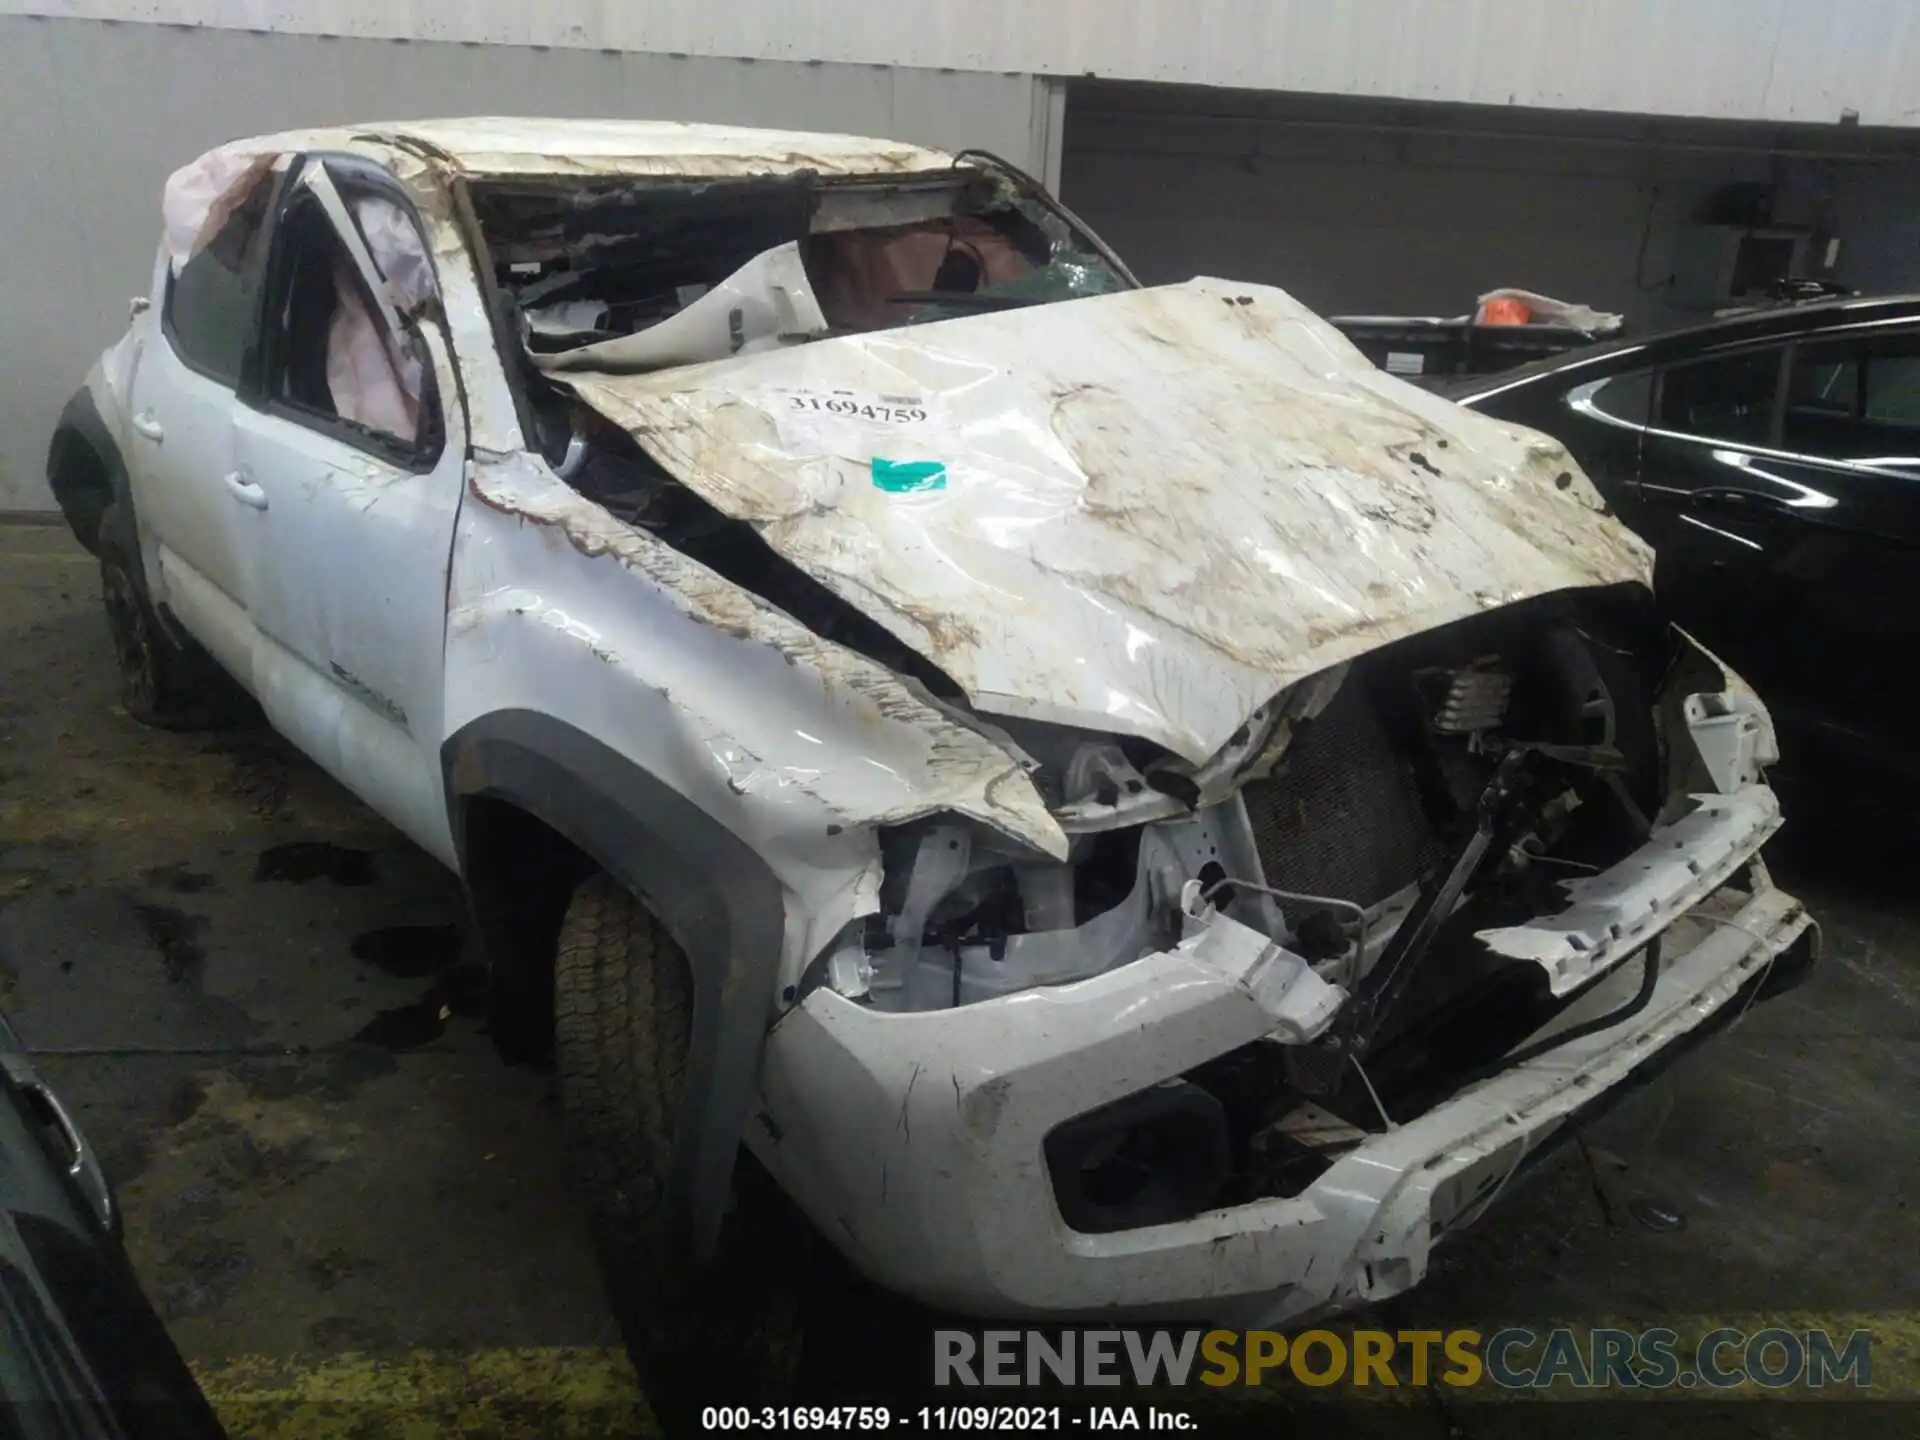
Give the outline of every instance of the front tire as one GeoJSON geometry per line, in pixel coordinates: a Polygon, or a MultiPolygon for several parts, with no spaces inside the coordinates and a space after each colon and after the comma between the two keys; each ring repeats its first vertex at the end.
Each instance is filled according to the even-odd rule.
{"type": "Polygon", "coordinates": [[[576,1186],[587,1211],[612,1303],[650,1403],[668,1434],[691,1431],[700,1404],[771,1402],[789,1393],[799,1368],[801,1326],[789,1226],[771,1179],[743,1150],[716,1256],[698,1265],[678,1248],[665,1188],[676,1144],[694,1012],[693,976],[685,955],[644,903],[601,873],[577,886],[561,926],[555,968],[555,1049],[576,1186]],[[714,1389],[716,1373],[725,1375],[724,1396],[714,1389]]]}

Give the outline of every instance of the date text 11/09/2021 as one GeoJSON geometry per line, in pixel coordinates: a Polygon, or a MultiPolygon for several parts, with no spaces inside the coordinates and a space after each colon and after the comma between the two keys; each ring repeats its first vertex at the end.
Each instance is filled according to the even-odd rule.
{"type": "Polygon", "coordinates": [[[915,1433],[981,1432],[1055,1434],[1070,1430],[1103,1431],[1194,1431],[1198,1424],[1187,1412],[1150,1406],[1111,1405],[1078,1407],[1002,1405],[951,1405],[896,1412],[883,1406],[705,1407],[701,1416],[704,1431],[836,1431],[915,1433]]]}

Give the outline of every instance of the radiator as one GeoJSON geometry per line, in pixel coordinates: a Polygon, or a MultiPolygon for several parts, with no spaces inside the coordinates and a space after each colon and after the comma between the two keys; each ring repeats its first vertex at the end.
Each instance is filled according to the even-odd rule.
{"type": "Polygon", "coordinates": [[[1244,797],[1267,883],[1279,888],[1344,899],[1367,907],[1399,891],[1445,859],[1447,853],[1425,813],[1411,764],[1398,754],[1356,676],[1345,684],[1330,706],[1295,738],[1275,775],[1246,787],[1244,797]]]}

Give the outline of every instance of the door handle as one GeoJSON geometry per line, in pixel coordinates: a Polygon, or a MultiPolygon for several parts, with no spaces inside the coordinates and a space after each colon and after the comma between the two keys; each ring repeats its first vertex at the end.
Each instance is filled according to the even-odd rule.
{"type": "Polygon", "coordinates": [[[1775,495],[1766,492],[1740,487],[1726,486],[1701,487],[1692,492],[1694,498],[1699,501],[1728,504],[1760,510],[1776,510],[1788,508],[1787,502],[1775,495]]]}
{"type": "Polygon", "coordinates": [[[258,485],[248,480],[241,471],[233,471],[224,476],[224,483],[229,490],[241,503],[258,510],[268,509],[268,498],[266,492],[258,485]]]}
{"type": "Polygon", "coordinates": [[[150,409],[133,414],[130,424],[139,435],[156,443],[162,442],[164,438],[164,429],[154,416],[150,409]]]}
{"type": "Polygon", "coordinates": [[[51,1128],[59,1132],[60,1141],[66,1152],[63,1163],[103,1227],[113,1229],[116,1223],[114,1199],[108,1182],[95,1154],[56,1095],[36,1078],[26,1087],[42,1107],[51,1128]]]}

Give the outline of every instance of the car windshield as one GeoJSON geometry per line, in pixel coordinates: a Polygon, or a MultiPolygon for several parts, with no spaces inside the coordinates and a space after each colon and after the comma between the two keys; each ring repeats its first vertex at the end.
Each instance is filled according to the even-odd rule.
{"type": "Polygon", "coordinates": [[[865,333],[973,313],[1071,300],[1131,288],[1132,282],[1087,234],[1036,190],[999,172],[957,165],[952,171],[891,181],[824,183],[811,175],[726,182],[636,182],[478,187],[474,199],[498,282],[513,308],[523,343],[542,368],[636,371],[665,368],[842,334],[865,333]]]}

